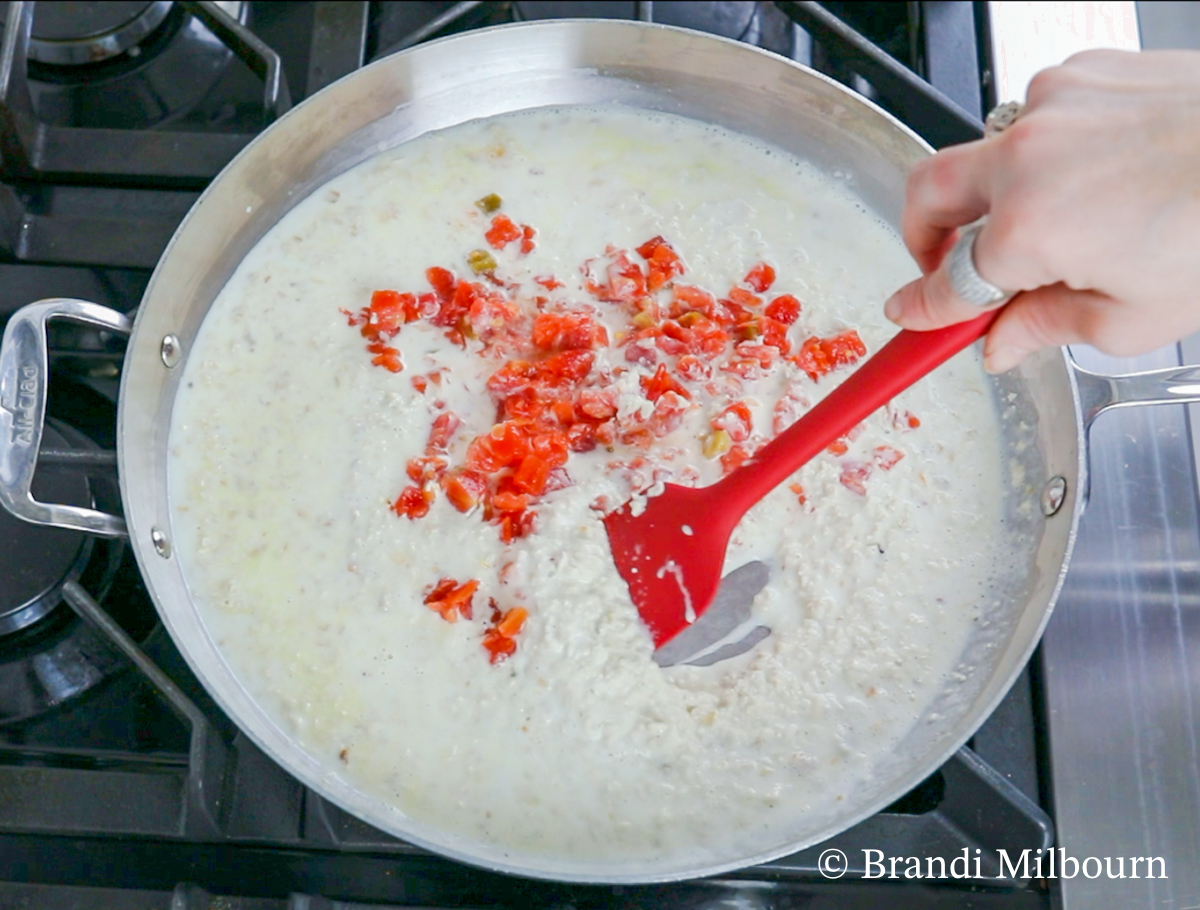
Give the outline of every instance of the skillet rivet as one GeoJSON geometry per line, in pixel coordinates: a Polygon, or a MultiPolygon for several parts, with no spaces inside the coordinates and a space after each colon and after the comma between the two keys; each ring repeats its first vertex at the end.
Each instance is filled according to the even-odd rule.
{"type": "Polygon", "coordinates": [[[165,366],[169,368],[174,368],[179,362],[182,350],[180,341],[175,335],[167,335],[163,340],[161,344],[161,357],[165,366]]]}
{"type": "Polygon", "coordinates": [[[1043,488],[1041,496],[1041,507],[1043,514],[1047,517],[1053,516],[1060,510],[1065,500],[1067,486],[1065,478],[1061,476],[1055,476],[1048,481],[1043,488]]]}
{"type": "Polygon", "coordinates": [[[170,542],[164,534],[157,528],[151,528],[151,541],[156,552],[165,559],[170,558],[172,551],[170,542]]]}

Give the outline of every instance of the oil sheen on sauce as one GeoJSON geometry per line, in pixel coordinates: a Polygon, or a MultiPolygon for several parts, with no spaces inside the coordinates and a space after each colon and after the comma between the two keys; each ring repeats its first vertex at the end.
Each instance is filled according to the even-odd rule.
{"type": "MultiPolygon", "coordinates": [[[[700,452],[713,402],[702,402],[654,451],[677,450],[656,477],[609,466],[640,452],[600,449],[570,457],[571,485],[543,498],[535,533],[505,546],[492,526],[438,498],[418,522],[388,510],[438,411],[410,377],[444,367],[438,398],[464,420],[450,447],[459,452],[496,419],[483,385],[494,365],[446,341],[441,329],[415,321],[393,339],[407,367],[400,374],[373,367],[341,310],[358,312],[377,289],[426,290],[425,269],[440,264],[466,274],[464,254],[480,246],[489,218],[472,203],[495,192],[515,221],[538,228],[537,248],[519,262],[514,247],[495,253],[501,272],[558,276],[563,297],[585,300],[579,265],[612,244],[629,250],[660,234],[684,257],[689,282],[721,293],[763,260],[779,274],[770,294],[792,293],[804,304],[792,340],[855,328],[872,353],[895,332],[882,316],[882,301],[916,272],[899,239],[844,186],[785,153],[700,123],[620,108],[565,108],[502,116],[423,136],[338,176],[293,209],[251,251],[214,303],[189,358],[172,422],[170,473],[173,533],[191,592],[230,667],[281,727],[329,772],[388,807],[398,828],[411,823],[468,853],[540,868],[684,869],[779,848],[853,792],[945,687],[984,599],[1001,498],[997,418],[976,353],[967,351],[867,420],[842,456],[824,453],[796,474],[806,502],[783,485],[752,510],[733,538],[727,569],[759,557],[771,566],[772,580],[754,602],[754,618],[774,631],[748,655],[707,668],[655,666],[651,642],[613,565],[594,500],[616,502],[689,463],[705,484],[720,476],[720,465],[700,452]],[[480,579],[477,601],[529,609],[516,654],[493,666],[480,644],[486,610],[452,624],[422,605],[422,592],[440,577],[480,579]],[[882,444],[904,453],[892,469],[871,472],[862,495],[839,481],[845,458],[866,460],[882,444]]],[[[837,386],[845,370],[812,380],[787,362],[741,390],[761,428],[787,393],[800,413],[837,386]]],[[[623,413],[647,407],[634,369],[619,378],[623,413]]],[[[619,347],[596,355],[628,368],[619,347]]]]}

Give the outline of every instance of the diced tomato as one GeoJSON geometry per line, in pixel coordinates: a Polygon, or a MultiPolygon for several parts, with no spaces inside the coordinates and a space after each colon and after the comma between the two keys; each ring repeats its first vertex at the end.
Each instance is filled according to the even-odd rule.
{"type": "Polygon", "coordinates": [[[483,474],[471,469],[462,469],[447,475],[443,478],[441,483],[447,499],[459,512],[468,512],[478,504],[487,492],[487,481],[483,474]]]}
{"type": "Polygon", "coordinates": [[[533,435],[531,442],[532,453],[547,463],[551,469],[565,465],[569,456],[569,444],[567,434],[554,430],[533,435]]]}
{"type": "Polygon", "coordinates": [[[528,496],[516,493],[508,492],[497,492],[491,499],[492,508],[500,512],[522,512],[528,505],[529,501],[528,496]]]}
{"type": "Polygon", "coordinates": [[[764,345],[773,347],[779,352],[780,356],[786,356],[790,351],[790,343],[787,339],[787,326],[783,323],[764,315],[758,319],[761,335],[761,340],[764,345]]]}
{"type": "Polygon", "coordinates": [[[865,496],[866,492],[865,483],[871,472],[871,464],[850,460],[843,462],[839,479],[842,484],[856,494],[865,496]]]}
{"type": "Polygon", "coordinates": [[[466,313],[466,319],[477,336],[482,336],[505,326],[520,319],[522,314],[520,308],[500,294],[488,292],[479,285],[473,285],[472,291],[466,313]]]}
{"type": "Polygon", "coordinates": [[[526,255],[532,251],[536,246],[534,239],[536,232],[530,225],[521,225],[521,231],[522,233],[520,247],[520,251],[522,255],[526,255]]]}
{"type": "Polygon", "coordinates": [[[487,381],[488,390],[497,394],[508,394],[528,384],[537,376],[537,369],[533,364],[520,360],[511,360],[504,363],[487,381]]]}
{"type": "Polygon", "coordinates": [[[539,395],[538,390],[532,387],[525,387],[518,390],[503,400],[503,411],[506,419],[534,420],[541,416],[546,410],[546,404],[539,395]]]}
{"type": "MultiPolygon", "coordinates": [[[[457,285],[457,280],[452,272],[444,268],[438,267],[432,267],[426,270],[426,278],[433,289],[438,301],[446,303],[453,295],[457,285]]],[[[423,315],[430,315],[423,312],[423,315]]]]}
{"type": "Polygon", "coordinates": [[[448,465],[446,458],[428,454],[411,458],[406,465],[406,473],[416,484],[423,484],[431,480],[439,480],[444,474],[448,465]]]}
{"type": "Polygon", "coordinates": [[[544,492],[552,466],[547,461],[535,454],[529,454],[520,463],[513,475],[513,479],[518,488],[527,493],[537,496],[544,492]]]}
{"type": "Polygon", "coordinates": [[[397,373],[402,371],[404,367],[403,363],[400,358],[399,352],[396,348],[386,347],[373,358],[371,362],[374,365],[383,367],[393,373],[397,373]]]}
{"type": "Polygon", "coordinates": [[[645,295],[647,291],[646,278],[639,265],[629,260],[623,251],[617,254],[607,269],[608,285],[605,297],[600,298],[611,302],[628,302],[645,295]]]}
{"type": "Polygon", "coordinates": [[[530,452],[530,443],[524,428],[516,421],[506,421],[493,426],[490,431],[475,438],[468,447],[466,458],[467,465],[485,473],[492,473],[506,466],[519,464],[530,452]]]}
{"type": "Polygon", "coordinates": [[[504,636],[494,629],[489,629],[485,634],[483,640],[483,646],[489,653],[489,663],[494,664],[504,661],[517,650],[517,643],[511,638],[504,636]]]}
{"type": "Polygon", "coordinates": [[[656,401],[664,393],[669,391],[688,399],[692,398],[690,393],[676,380],[668,373],[665,365],[660,364],[652,377],[640,377],[640,385],[647,398],[652,401],[656,401]]]}
{"type": "Polygon", "coordinates": [[[768,304],[764,311],[765,315],[786,325],[792,325],[797,320],[801,310],[801,303],[795,296],[785,294],[777,297],[768,304]]]}
{"type": "Polygon", "coordinates": [[[653,435],[660,438],[675,430],[682,424],[683,418],[688,408],[686,400],[674,391],[666,390],[656,399],[654,409],[647,421],[648,426],[653,435]]]}
{"type": "Polygon", "coordinates": [[[673,297],[671,311],[674,316],[690,311],[700,312],[709,318],[719,322],[713,314],[717,300],[712,294],[702,288],[676,283],[672,290],[673,297]]]}
{"type": "Polygon", "coordinates": [[[763,293],[774,283],[776,276],[774,268],[765,262],[760,262],[750,270],[743,280],[748,285],[757,293],[763,293]]]}
{"type": "Polygon", "coordinates": [[[576,416],[574,407],[570,401],[563,399],[555,400],[551,405],[551,410],[557,420],[564,425],[569,425],[575,422],[576,416]]]}
{"type": "Polygon", "coordinates": [[[658,235],[637,248],[637,252],[647,261],[648,269],[647,288],[650,293],[656,292],[674,277],[683,274],[684,268],[682,261],[676,252],[664,238],[658,235]]]}
{"type": "Polygon", "coordinates": [[[832,442],[826,447],[826,451],[833,455],[838,456],[845,455],[848,451],[848,443],[846,437],[840,437],[832,442]]]}
{"type": "Polygon", "coordinates": [[[796,494],[799,504],[803,506],[806,502],[806,497],[802,486],[798,483],[790,483],[789,489],[796,494]]]}
{"type": "Polygon", "coordinates": [[[739,468],[750,458],[750,452],[740,445],[734,445],[724,454],[720,458],[723,475],[726,475],[739,468]]]}
{"type": "Polygon", "coordinates": [[[527,536],[533,530],[536,513],[531,508],[519,513],[502,513],[499,523],[502,543],[509,544],[515,540],[527,536]]]}
{"type": "Polygon", "coordinates": [[[603,327],[595,324],[590,313],[574,311],[561,313],[541,313],[535,318],[532,330],[531,338],[534,345],[546,351],[580,349],[587,349],[607,344],[607,332],[603,327]]]}
{"type": "Polygon", "coordinates": [[[587,416],[601,420],[607,419],[617,415],[617,390],[611,387],[603,389],[582,389],[579,394],[579,409],[587,416]]]}
{"type": "Polygon", "coordinates": [[[509,242],[522,239],[523,235],[522,229],[511,220],[507,215],[499,214],[492,219],[491,226],[485,234],[485,238],[491,247],[498,250],[503,249],[509,242]]]}
{"type": "Polygon", "coordinates": [[[442,579],[426,596],[424,602],[432,610],[439,613],[447,622],[456,622],[459,615],[467,619],[472,619],[472,598],[480,583],[476,580],[470,580],[459,585],[451,579],[442,579]]]}
{"type": "Polygon", "coordinates": [[[760,298],[741,288],[736,286],[729,291],[728,298],[731,302],[747,309],[760,306],[762,302],[760,298]]]}
{"type": "Polygon", "coordinates": [[[891,416],[892,425],[897,429],[915,429],[921,426],[921,421],[914,415],[910,412],[905,411],[901,412],[893,412],[891,416]]]}
{"type": "Polygon", "coordinates": [[[463,422],[453,412],[447,411],[437,416],[432,425],[426,449],[427,453],[445,451],[453,434],[463,422]]]}
{"type": "Polygon", "coordinates": [[[873,452],[874,463],[883,470],[888,471],[904,457],[904,453],[890,446],[884,445],[875,448],[873,452]]]}
{"type": "Polygon", "coordinates": [[[808,375],[811,380],[816,381],[831,370],[833,366],[829,356],[820,338],[814,336],[805,340],[793,359],[794,363],[808,375]]]}
{"type": "Polygon", "coordinates": [[[377,290],[372,295],[369,311],[368,322],[362,326],[362,335],[372,340],[388,340],[399,332],[401,325],[416,318],[416,297],[411,294],[402,294],[393,290],[377,290]],[[411,318],[407,318],[409,313],[413,314],[411,318]]]}
{"type": "Polygon", "coordinates": [[[534,279],[535,282],[548,290],[554,290],[563,287],[563,283],[550,274],[545,276],[536,276],[534,279]]]}
{"type": "Polygon", "coordinates": [[[626,346],[625,351],[625,357],[626,361],[644,366],[650,367],[654,366],[658,358],[654,348],[642,343],[633,343],[626,346]]]}
{"type": "Polygon", "coordinates": [[[866,348],[856,331],[849,330],[825,340],[823,343],[833,366],[851,365],[866,354],[866,348]]]}
{"type": "Polygon", "coordinates": [[[423,394],[427,390],[428,382],[425,376],[419,375],[411,378],[411,383],[416,391],[423,394]]]}
{"type": "Polygon", "coordinates": [[[762,368],[757,358],[741,357],[734,357],[720,365],[720,369],[746,380],[754,380],[760,378],[762,374],[762,368]]]}
{"type": "Polygon", "coordinates": [[[711,367],[694,355],[687,354],[679,358],[675,368],[678,374],[683,378],[690,381],[701,382],[711,377],[711,367]]]}
{"type": "Polygon", "coordinates": [[[413,519],[425,516],[428,512],[434,497],[433,493],[413,485],[404,488],[390,508],[395,514],[413,519]]]}
{"type": "Polygon", "coordinates": [[[583,381],[591,370],[595,357],[591,351],[579,350],[568,350],[551,356],[537,364],[536,371],[538,378],[553,385],[569,384],[574,385],[583,381]]]}
{"type": "Polygon", "coordinates": [[[495,627],[500,634],[508,638],[514,638],[520,631],[528,615],[527,610],[522,607],[515,607],[505,612],[495,627]]]}
{"type": "Polygon", "coordinates": [[[729,406],[709,422],[713,430],[724,430],[735,443],[747,441],[752,431],[752,416],[748,405],[742,400],[729,406]]]}
{"type": "Polygon", "coordinates": [[[573,452],[587,452],[593,450],[597,444],[597,428],[591,424],[585,423],[578,423],[571,426],[567,431],[568,445],[573,452]]]}

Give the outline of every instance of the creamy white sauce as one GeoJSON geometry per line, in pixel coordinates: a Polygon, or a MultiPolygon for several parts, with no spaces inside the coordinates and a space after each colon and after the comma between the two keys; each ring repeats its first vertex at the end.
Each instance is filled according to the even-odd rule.
{"type": "MultiPolygon", "coordinates": [[[[617,109],[530,112],[469,124],[410,142],[339,176],[296,207],[247,256],[208,314],[187,365],[172,424],[170,477],[176,550],[212,635],[248,691],[325,768],[407,817],[531,866],[575,861],[676,866],[770,851],[847,797],[918,720],[951,676],[986,594],[1002,496],[997,421],[976,353],[962,354],[894,403],[921,419],[913,430],[883,409],[868,419],[843,458],[824,453],[796,474],[807,503],[783,485],[751,511],[731,541],[726,569],[763,558],[773,577],[754,603],[753,620],[773,630],[750,654],[709,668],[655,666],[651,642],[615,569],[594,502],[601,495],[614,504],[691,464],[706,484],[721,474],[699,451],[709,420],[734,398],[703,400],[655,450],[657,468],[632,477],[606,466],[638,452],[574,454],[567,467],[574,484],[544,498],[536,534],[506,548],[478,513],[460,514],[440,496],[424,520],[399,519],[387,507],[406,483],[405,462],[424,448],[437,397],[464,420],[451,449],[457,455],[496,418],[482,384],[496,365],[448,344],[439,329],[413,322],[393,341],[407,367],[399,375],[374,367],[340,309],[358,311],[378,288],[427,291],[424,270],[435,263],[466,274],[463,256],[480,246],[489,219],[471,204],[486,193],[499,193],[512,219],[538,228],[538,247],[523,261],[511,247],[495,254],[503,274],[555,275],[567,285],[551,296],[585,302],[578,265],[614,244],[628,250],[661,233],[687,262],[685,281],[722,293],[764,259],[780,276],[768,295],[794,293],[804,304],[792,341],[855,327],[873,352],[895,331],[882,317],[882,300],[916,272],[899,239],[846,189],[787,154],[690,121],[617,109]],[[492,667],[481,645],[487,596],[530,610],[515,656],[492,667]],[[474,621],[447,623],[421,603],[422,590],[442,576],[480,579],[474,621]],[[861,497],[838,482],[842,460],[866,461],[884,443],[905,453],[894,469],[873,471],[861,497]],[[411,376],[445,367],[437,394],[415,392],[411,376]]],[[[744,388],[759,439],[770,437],[774,404],[787,395],[801,414],[838,384],[844,370],[814,382],[787,363],[744,388]]],[[[632,371],[620,379],[620,414],[645,413],[648,404],[632,371]]],[[[625,364],[617,347],[598,357],[625,364]]]]}

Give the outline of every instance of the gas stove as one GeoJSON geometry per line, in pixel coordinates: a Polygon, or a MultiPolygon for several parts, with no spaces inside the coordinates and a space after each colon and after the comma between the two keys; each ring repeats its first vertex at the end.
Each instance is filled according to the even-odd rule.
{"type": "MultiPolygon", "coordinates": [[[[122,541],[34,527],[0,511],[0,906],[209,906],[217,901],[248,907],[332,906],[333,901],[417,907],[878,907],[1046,907],[1061,900],[1058,880],[1014,877],[997,864],[998,851],[1049,850],[1055,843],[1053,816],[1061,762],[1053,736],[1045,664],[1039,656],[971,742],[920,786],[883,812],[820,846],[718,879],[625,888],[569,886],[504,877],[452,863],[376,831],[311,792],[272,763],[211,703],[160,626],[129,549],[122,541]],[[971,857],[964,876],[930,886],[864,879],[867,850],[891,856],[971,857]],[[840,849],[850,865],[835,881],[822,855],[840,849]]],[[[558,17],[635,18],[694,28],[751,43],[818,68],[894,112],[936,147],[977,138],[984,110],[994,102],[987,8],[969,3],[527,2],[289,3],[131,2],[0,4],[0,327],[21,305],[46,297],[77,297],[132,313],[167,240],[208,181],[250,140],[292,105],[367,62],[432,38],[505,22],[558,17]]],[[[51,334],[50,418],[34,490],[37,498],[119,512],[114,437],[122,342],[96,331],[55,324],[51,334]]]]}

